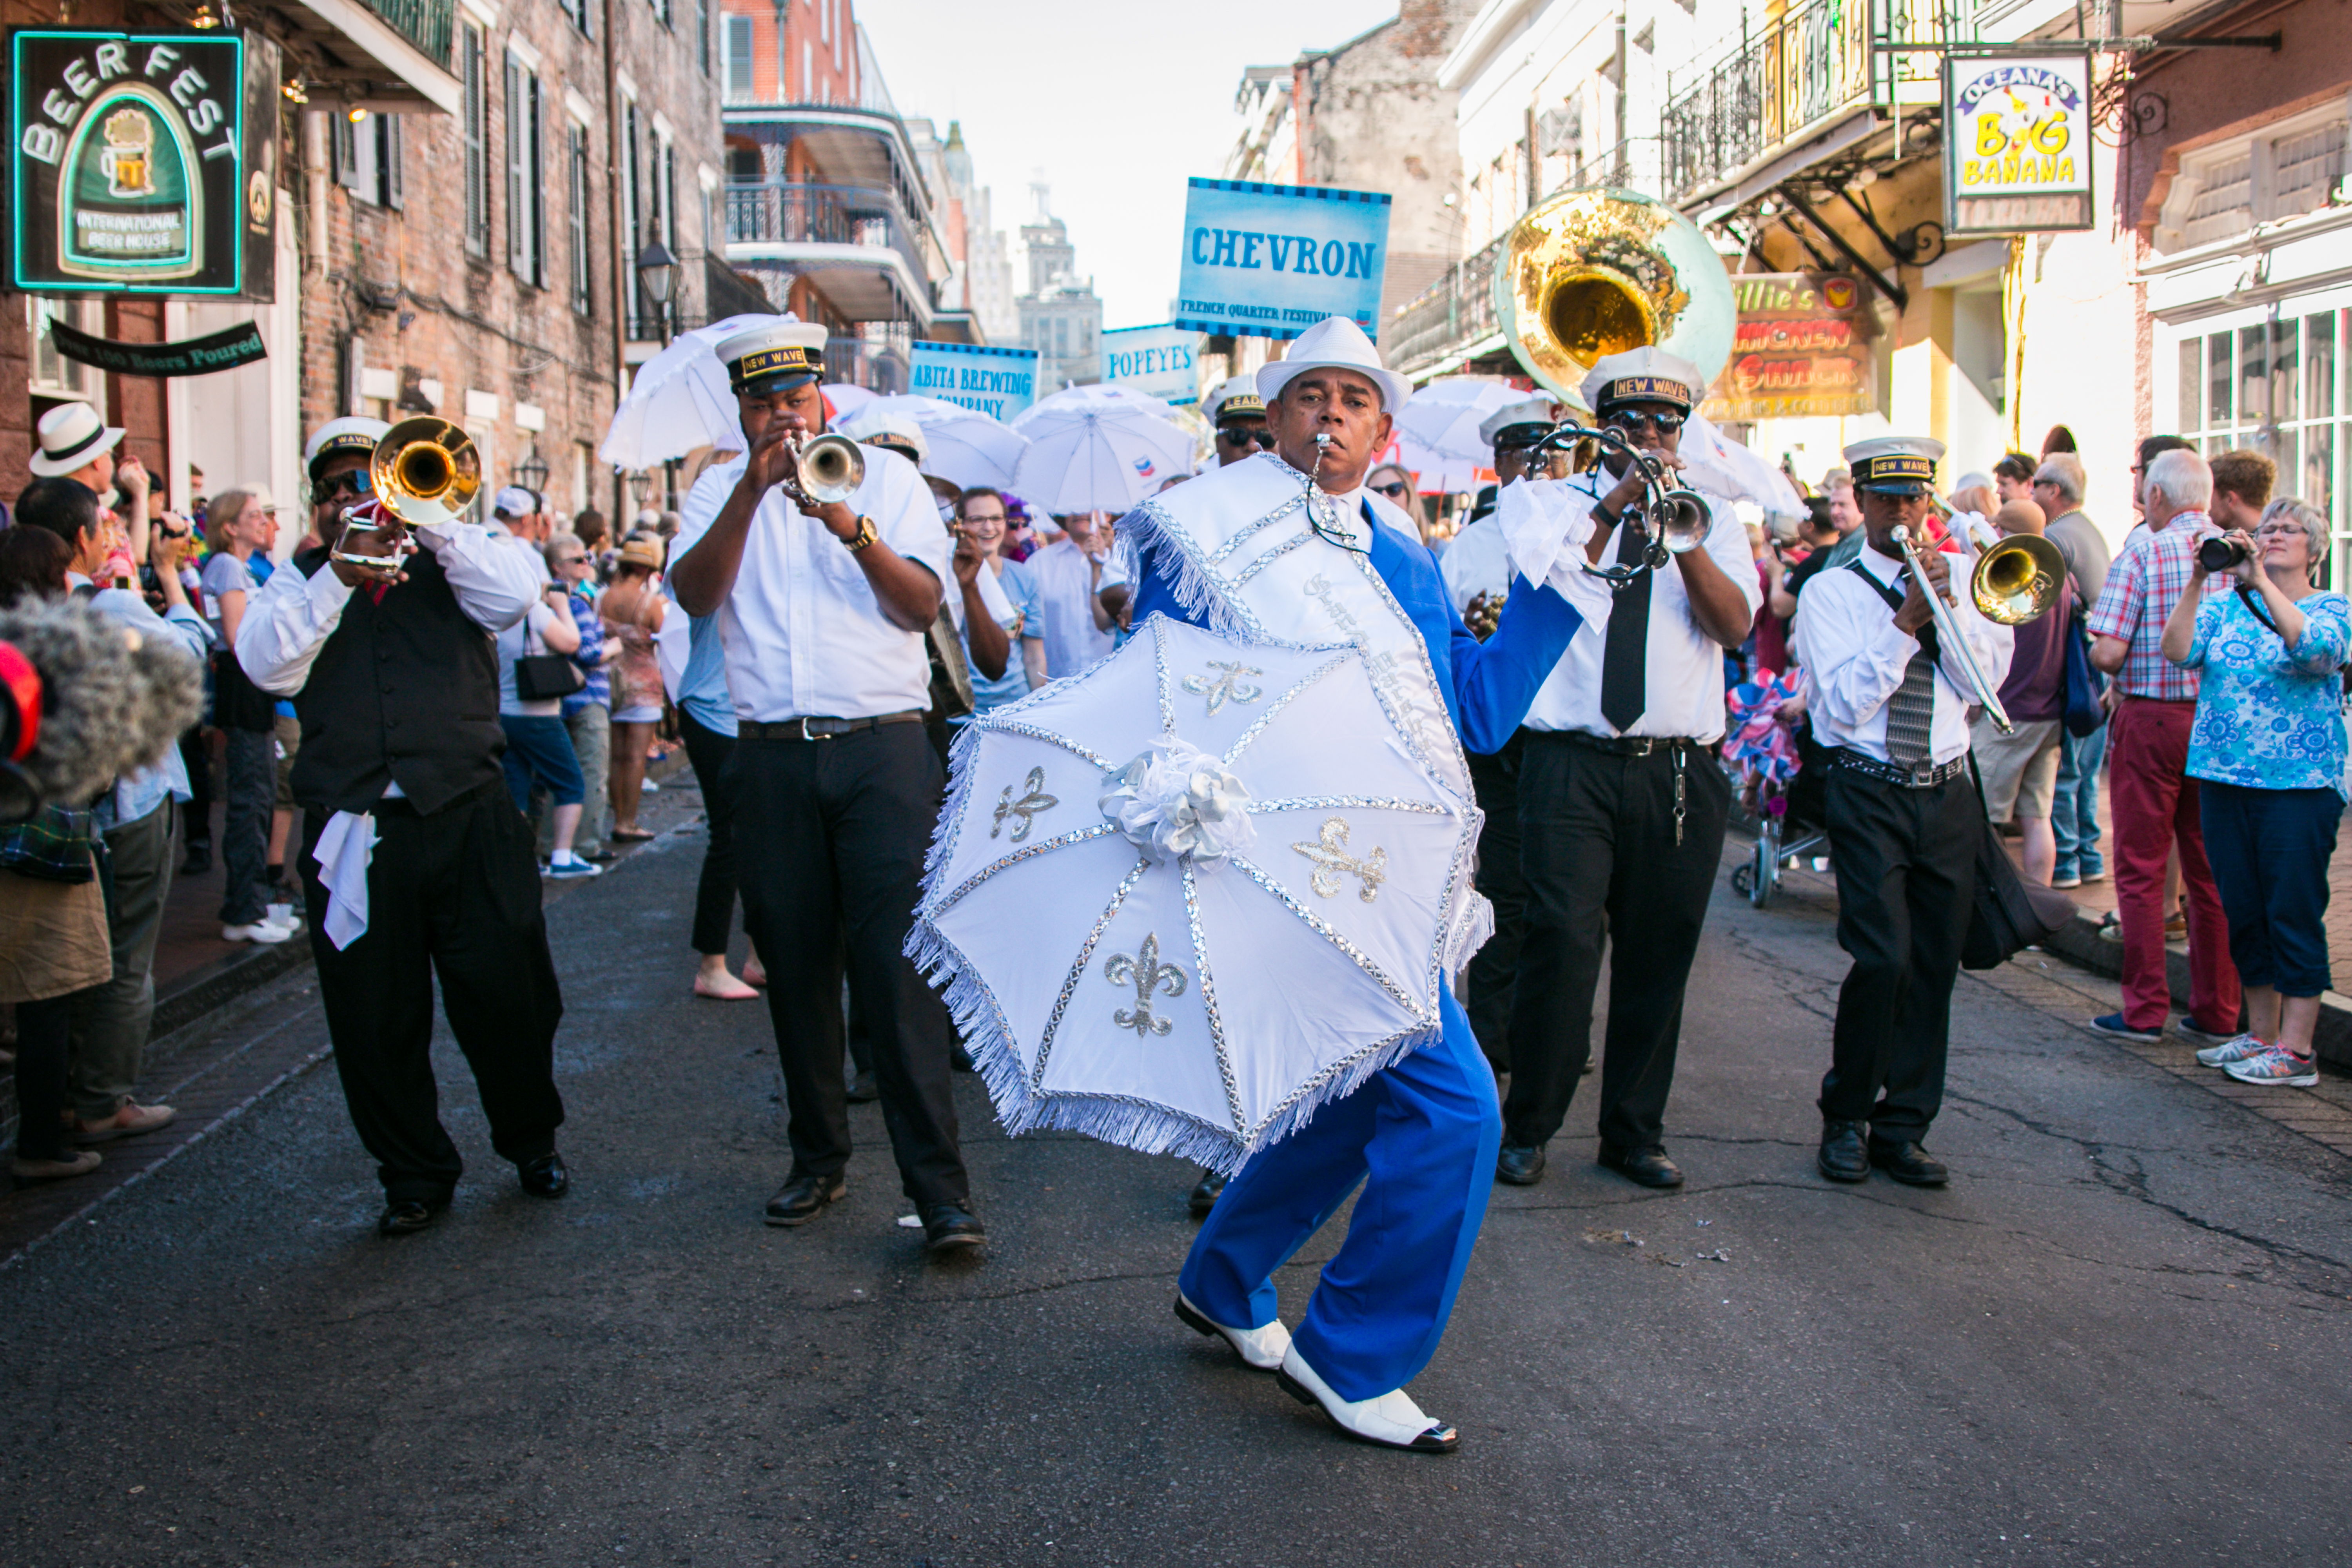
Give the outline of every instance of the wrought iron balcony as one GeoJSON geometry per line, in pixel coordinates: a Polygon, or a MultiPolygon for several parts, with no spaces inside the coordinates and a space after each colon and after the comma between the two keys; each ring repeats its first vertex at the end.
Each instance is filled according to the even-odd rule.
{"type": "Polygon", "coordinates": [[[1671,96],[1663,114],[1664,178],[1668,199],[1675,202],[1730,175],[1841,111],[1863,105],[1928,100],[1933,95],[1910,89],[1937,81],[1938,55],[1876,52],[1888,43],[1937,43],[1966,35],[1961,13],[1939,0],[1807,0],[1771,20],[1760,34],[1743,32],[1739,44],[1685,92],[1671,96]]]}
{"type": "Polygon", "coordinates": [[[726,188],[727,237],[729,245],[809,243],[867,247],[896,251],[918,288],[929,288],[929,275],[917,229],[895,192],[887,189],[773,180],[731,183],[726,188]]]}
{"type": "Polygon", "coordinates": [[[1385,323],[1381,335],[1382,353],[1390,364],[1409,375],[1465,356],[1470,350],[1496,337],[1498,331],[1492,285],[1495,259],[1507,238],[1508,231],[1475,254],[1449,267],[1444,274],[1385,323]]]}
{"type": "Polygon", "coordinates": [[[455,0],[362,0],[367,8],[414,46],[417,50],[445,69],[451,69],[455,19],[455,0]]]}

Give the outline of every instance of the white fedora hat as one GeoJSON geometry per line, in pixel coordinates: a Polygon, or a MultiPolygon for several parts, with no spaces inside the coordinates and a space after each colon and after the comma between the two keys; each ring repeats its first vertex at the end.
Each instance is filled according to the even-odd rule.
{"type": "Polygon", "coordinates": [[[89,464],[97,455],[113,447],[126,433],[123,427],[107,427],[88,403],[75,401],[59,405],[42,416],[37,425],[38,451],[28,461],[30,471],[40,478],[72,474],[89,464]]]}
{"type": "Polygon", "coordinates": [[[1334,315],[1314,325],[1294,341],[1283,359],[1266,363],[1255,374],[1260,395],[1270,404],[1292,378],[1311,368],[1334,368],[1353,371],[1374,382],[1382,391],[1385,412],[1392,416],[1400,411],[1411,394],[1411,383],[1387,368],[1370,340],[1352,321],[1334,315]]]}

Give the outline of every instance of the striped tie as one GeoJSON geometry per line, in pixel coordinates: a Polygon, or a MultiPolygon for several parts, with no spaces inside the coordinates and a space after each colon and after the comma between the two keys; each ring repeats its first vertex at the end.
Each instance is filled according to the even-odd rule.
{"type": "Polygon", "coordinates": [[[1903,681],[1888,702],[1885,740],[1889,760],[1905,768],[1916,768],[1926,763],[1932,750],[1932,725],[1935,705],[1935,672],[1938,650],[1933,625],[1919,632],[1919,646],[1906,665],[1903,681]]]}

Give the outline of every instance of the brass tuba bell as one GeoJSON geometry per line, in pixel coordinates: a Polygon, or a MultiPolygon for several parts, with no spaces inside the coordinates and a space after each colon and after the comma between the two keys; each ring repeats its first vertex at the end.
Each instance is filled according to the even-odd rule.
{"type": "Polygon", "coordinates": [[[1564,400],[1581,404],[1580,384],[1598,359],[1637,348],[1654,345],[1695,363],[1710,384],[1727,361],[1737,328],[1737,309],[1724,265],[1695,224],[1668,206],[1630,190],[1591,186],[1560,192],[1520,216],[1497,254],[1493,286],[1498,323],[1517,359],[1536,382],[1564,400]]]}
{"type": "Polygon", "coordinates": [[[377,443],[369,467],[373,492],[394,517],[413,527],[452,521],[463,513],[481,486],[478,451],[471,438],[457,425],[434,416],[417,416],[394,425],[377,443]]]}

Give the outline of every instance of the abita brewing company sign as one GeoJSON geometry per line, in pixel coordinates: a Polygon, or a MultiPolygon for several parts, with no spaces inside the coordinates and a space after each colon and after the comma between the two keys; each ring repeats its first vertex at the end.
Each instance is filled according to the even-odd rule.
{"type": "Polygon", "coordinates": [[[23,28],[11,34],[11,245],[15,287],[26,290],[235,294],[244,287],[246,42],[236,33],[137,35],[23,28]]]}

